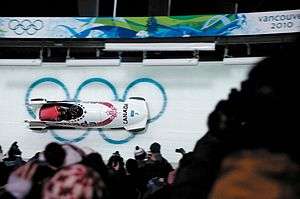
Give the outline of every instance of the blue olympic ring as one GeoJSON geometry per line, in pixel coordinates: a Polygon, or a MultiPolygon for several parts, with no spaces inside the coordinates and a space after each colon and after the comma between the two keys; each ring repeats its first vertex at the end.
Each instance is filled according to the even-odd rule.
{"type": "Polygon", "coordinates": [[[20,21],[16,19],[11,19],[13,20],[10,20],[8,25],[9,29],[13,30],[16,34],[21,35],[25,33],[25,31],[28,35],[32,35],[34,34],[39,30],[41,30],[44,26],[43,21],[39,20],[29,21],[31,20],[27,19],[20,21]]]}
{"type": "Polygon", "coordinates": [[[80,93],[83,88],[89,84],[92,83],[97,82],[95,83],[100,83],[106,85],[110,88],[113,93],[114,97],[114,100],[118,100],[118,95],[115,87],[108,81],[102,78],[91,78],[87,80],[82,83],[81,83],[76,92],[74,99],[77,100],[80,93]]]}
{"type": "MultiPolygon", "coordinates": [[[[118,98],[118,94],[115,87],[108,81],[102,78],[91,78],[81,83],[76,92],[75,97],[72,99],[77,100],[82,89],[86,86],[91,83],[100,83],[105,85],[109,87],[113,94],[114,100],[125,101],[130,89],[137,85],[141,83],[149,83],[155,85],[159,89],[163,96],[163,104],[160,112],[155,116],[149,119],[148,124],[158,119],[164,112],[166,108],[167,104],[167,96],[165,91],[162,85],[156,81],[150,78],[143,78],[137,79],[130,83],[125,90],[123,97],[120,99],[118,98]]],[[[32,92],[33,88],[37,86],[42,83],[52,83],[57,85],[63,89],[66,95],[66,99],[70,99],[70,96],[68,90],[64,84],[60,81],[54,78],[49,77],[45,77],[37,80],[31,84],[26,93],[25,100],[25,104],[28,104],[31,92],[32,92]]],[[[71,139],[64,138],[60,136],[53,131],[50,131],[55,139],[61,142],[78,142],[82,140],[87,137],[91,129],[87,129],[87,131],[78,137],[71,139]]],[[[128,142],[136,136],[134,134],[130,134],[127,138],[120,140],[114,140],[106,136],[100,128],[98,130],[103,139],[109,143],[114,144],[122,144],[128,142]]],[[[34,118],[36,117],[32,110],[27,106],[27,112],[34,118]]]]}
{"type": "Polygon", "coordinates": [[[158,88],[162,94],[163,96],[163,104],[160,112],[155,116],[149,119],[148,118],[148,123],[150,123],[158,119],[165,111],[167,104],[167,96],[165,91],[161,84],[154,80],[149,78],[140,78],[130,83],[125,90],[122,100],[123,101],[125,101],[127,97],[129,90],[135,86],[141,83],[148,83],[152,84],[158,88]]]}
{"type": "MultiPolygon", "coordinates": [[[[68,100],[70,99],[70,95],[67,88],[66,87],[62,82],[54,78],[48,77],[44,77],[46,78],[42,78],[32,83],[28,89],[26,93],[25,101],[25,105],[27,105],[29,103],[30,95],[33,89],[34,88],[39,85],[43,83],[52,83],[56,85],[57,85],[63,89],[66,95],[66,100],[68,100]]],[[[78,142],[84,139],[88,134],[87,132],[84,133],[78,137],[73,139],[67,139],[60,136],[52,130],[49,130],[55,139],[62,142],[78,142]]],[[[31,117],[36,118],[36,116],[34,112],[28,107],[30,106],[26,106],[27,111],[31,117]]]]}
{"type": "MultiPolygon", "coordinates": [[[[88,85],[88,84],[95,83],[100,83],[108,86],[111,90],[113,94],[114,100],[118,100],[118,95],[116,91],[116,88],[108,81],[104,79],[100,78],[90,78],[82,83],[77,90],[75,95],[74,99],[78,99],[80,93],[82,89],[88,85]]],[[[131,140],[134,136],[127,140],[127,138],[123,140],[114,140],[109,138],[105,135],[101,129],[98,129],[98,130],[100,134],[103,138],[105,140],[110,143],[115,144],[120,144],[125,143],[131,140]]],[[[91,130],[89,129],[88,128],[86,133],[87,133],[91,130]]]]}
{"type": "Polygon", "coordinates": [[[30,85],[26,93],[25,100],[25,106],[27,110],[27,111],[31,117],[36,118],[36,117],[35,113],[26,105],[29,103],[30,95],[33,89],[34,88],[40,84],[45,83],[47,82],[56,84],[57,85],[63,89],[66,95],[66,100],[68,100],[70,99],[70,95],[68,90],[64,84],[64,83],[54,78],[49,77],[45,77],[37,80],[30,85]]]}

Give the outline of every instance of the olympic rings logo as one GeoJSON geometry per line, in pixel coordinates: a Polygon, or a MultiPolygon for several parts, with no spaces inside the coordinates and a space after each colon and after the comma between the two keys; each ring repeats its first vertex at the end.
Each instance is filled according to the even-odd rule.
{"type": "MultiPolygon", "coordinates": [[[[158,89],[162,96],[163,103],[161,108],[159,112],[151,118],[148,119],[148,123],[154,122],[160,118],[166,110],[167,104],[167,95],[163,86],[158,82],[150,78],[140,78],[135,80],[128,84],[121,98],[119,96],[115,87],[112,83],[105,79],[98,77],[90,78],[81,83],[77,89],[75,95],[71,100],[79,100],[79,96],[82,90],[88,85],[92,83],[100,84],[105,86],[112,92],[113,100],[124,101],[128,98],[128,94],[130,90],[141,83],[145,83],[150,84],[158,89]]],[[[32,83],[29,87],[26,92],[25,101],[25,106],[28,113],[32,118],[36,118],[35,114],[30,107],[26,106],[31,98],[31,94],[35,87],[41,84],[51,84],[58,87],[64,91],[66,100],[70,100],[71,99],[69,91],[66,86],[63,82],[55,78],[49,77],[45,77],[37,80],[32,83]]],[[[72,139],[63,137],[59,135],[53,130],[49,130],[55,139],[61,142],[78,142],[86,138],[90,134],[91,129],[86,129],[86,131],[82,134],[77,137],[72,139]]],[[[104,140],[112,144],[123,144],[128,142],[133,139],[136,135],[129,133],[128,137],[120,140],[116,140],[112,139],[105,135],[105,130],[101,129],[97,129],[104,140]]]]}
{"type": "Polygon", "coordinates": [[[10,20],[8,25],[9,29],[13,30],[16,34],[21,35],[25,33],[29,35],[34,35],[37,31],[42,29],[44,26],[44,25],[43,21],[39,20],[40,19],[32,21],[28,19],[27,19],[20,21],[16,19],[11,19],[13,20],[10,20]]]}

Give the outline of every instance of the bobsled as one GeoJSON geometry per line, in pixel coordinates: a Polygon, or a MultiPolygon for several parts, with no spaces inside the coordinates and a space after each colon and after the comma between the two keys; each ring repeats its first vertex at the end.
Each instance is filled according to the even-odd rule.
{"type": "Polygon", "coordinates": [[[147,104],[144,98],[138,97],[131,97],[124,102],[118,101],[49,101],[46,99],[31,99],[27,105],[36,115],[36,120],[25,120],[31,130],[38,130],[58,128],[78,128],[82,129],[89,128],[97,128],[118,129],[123,128],[131,132],[138,132],[143,131],[146,127],[149,114],[147,104]]]}

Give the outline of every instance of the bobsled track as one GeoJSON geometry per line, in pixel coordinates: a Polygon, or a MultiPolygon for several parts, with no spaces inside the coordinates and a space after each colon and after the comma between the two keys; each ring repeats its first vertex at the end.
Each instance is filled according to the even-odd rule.
{"type": "Polygon", "coordinates": [[[69,67],[59,63],[38,66],[0,66],[0,90],[1,94],[0,103],[0,143],[5,153],[12,142],[17,141],[23,153],[23,158],[28,158],[44,148],[46,144],[52,141],[61,142],[71,142],[80,146],[87,146],[101,153],[104,159],[108,159],[112,153],[118,150],[124,158],[132,158],[135,146],[138,145],[149,151],[150,143],[159,142],[162,148],[162,153],[170,162],[177,162],[182,155],[175,153],[175,149],[181,147],[188,151],[192,150],[197,140],[207,132],[207,117],[220,99],[225,99],[232,88],[239,88],[241,81],[245,79],[252,65],[225,65],[221,62],[202,62],[195,66],[143,66],[137,63],[124,64],[112,67],[69,67]],[[45,133],[39,133],[29,130],[23,121],[27,119],[34,119],[34,113],[24,105],[31,98],[46,98],[52,100],[61,100],[70,99],[95,101],[104,100],[125,100],[131,96],[140,96],[146,99],[150,113],[147,130],[143,134],[134,135],[124,130],[87,130],[69,129],[49,130],[45,133]]]}

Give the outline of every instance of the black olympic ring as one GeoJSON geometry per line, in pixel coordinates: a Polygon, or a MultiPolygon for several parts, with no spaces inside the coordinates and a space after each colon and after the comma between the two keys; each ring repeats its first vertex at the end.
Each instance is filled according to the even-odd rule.
{"type": "Polygon", "coordinates": [[[20,21],[16,19],[11,19],[13,20],[10,20],[8,25],[9,29],[13,30],[16,34],[21,35],[25,33],[29,34],[27,35],[32,35],[36,33],[37,31],[42,29],[44,26],[44,25],[43,21],[39,20],[39,19],[32,21],[28,19],[27,19],[20,21]]]}

